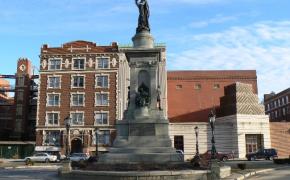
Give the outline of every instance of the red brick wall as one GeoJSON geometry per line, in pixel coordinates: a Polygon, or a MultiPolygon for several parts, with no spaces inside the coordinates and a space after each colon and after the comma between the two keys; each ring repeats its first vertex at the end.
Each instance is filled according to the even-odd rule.
{"type": "Polygon", "coordinates": [[[278,152],[278,156],[285,157],[289,157],[290,155],[290,123],[288,122],[270,122],[270,132],[272,148],[275,148],[278,152]]]}
{"type": "Polygon", "coordinates": [[[224,96],[224,87],[237,82],[241,82],[245,83],[252,84],[254,93],[257,93],[257,82],[256,71],[168,71],[168,115],[170,122],[206,122],[211,108],[214,106],[218,108],[220,104],[220,97],[224,96]],[[196,84],[201,84],[201,89],[198,90],[194,88],[196,84]],[[213,84],[219,84],[219,88],[215,89],[213,84]],[[182,89],[177,89],[176,85],[182,85],[182,89]]]}

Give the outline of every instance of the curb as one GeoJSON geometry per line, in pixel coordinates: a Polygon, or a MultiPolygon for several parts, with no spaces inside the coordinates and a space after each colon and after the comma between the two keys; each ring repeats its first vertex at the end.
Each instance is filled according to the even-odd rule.
{"type": "Polygon", "coordinates": [[[61,167],[62,166],[55,165],[53,166],[23,166],[9,167],[4,167],[1,169],[8,169],[6,170],[11,169],[35,169],[40,168],[53,169],[57,169],[61,167]]]}
{"type": "Polygon", "coordinates": [[[224,180],[243,180],[252,176],[254,176],[254,175],[263,173],[272,171],[286,168],[289,168],[290,166],[282,166],[284,167],[272,168],[265,169],[259,170],[254,170],[245,174],[239,173],[234,173],[230,176],[225,178],[222,179],[224,180]]]}

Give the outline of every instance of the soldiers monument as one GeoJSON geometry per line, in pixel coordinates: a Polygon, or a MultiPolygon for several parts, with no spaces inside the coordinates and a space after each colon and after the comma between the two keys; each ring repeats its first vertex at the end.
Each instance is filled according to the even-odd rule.
{"type": "Polygon", "coordinates": [[[116,122],[117,136],[109,153],[100,156],[99,162],[111,164],[120,163],[158,163],[183,162],[183,157],[176,153],[169,138],[168,123],[165,110],[167,105],[166,102],[161,101],[166,98],[166,81],[165,58],[165,52],[164,48],[154,47],[154,39],[150,33],[149,18],[150,14],[148,2],[147,0],[134,0],[139,10],[138,26],[135,35],[132,39],[133,43],[133,48],[124,49],[130,68],[130,91],[128,99],[128,108],[124,115],[124,119],[116,122]]]}

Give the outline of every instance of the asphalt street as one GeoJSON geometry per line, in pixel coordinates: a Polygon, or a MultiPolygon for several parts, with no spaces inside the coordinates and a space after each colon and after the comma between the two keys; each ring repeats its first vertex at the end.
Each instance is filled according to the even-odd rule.
{"type": "Polygon", "coordinates": [[[290,178],[290,166],[289,168],[277,170],[272,171],[264,173],[258,174],[249,178],[251,180],[289,180],[290,178]]]}
{"type": "Polygon", "coordinates": [[[33,180],[59,180],[57,173],[57,170],[36,169],[0,169],[0,180],[8,180],[6,179],[13,180],[33,180]]]}

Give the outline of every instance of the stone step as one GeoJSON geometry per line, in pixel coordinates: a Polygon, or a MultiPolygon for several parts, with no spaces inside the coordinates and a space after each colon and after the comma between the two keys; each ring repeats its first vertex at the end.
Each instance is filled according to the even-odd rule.
{"type": "Polygon", "coordinates": [[[168,138],[156,138],[156,136],[150,136],[146,137],[142,136],[138,137],[131,137],[133,136],[129,137],[129,140],[120,139],[116,139],[114,143],[114,147],[120,148],[123,147],[123,148],[128,147],[165,147],[171,147],[171,140],[168,138]]]}
{"type": "Polygon", "coordinates": [[[141,147],[143,148],[137,147],[126,147],[128,148],[124,147],[126,148],[111,148],[109,149],[110,153],[133,153],[138,154],[155,153],[174,153],[177,151],[173,148],[163,147],[141,147]]]}
{"type": "Polygon", "coordinates": [[[125,153],[107,153],[109,154],[104,154],[101,156],[100,157],[99,162],[102,163],[155,163],[178,162],[182,162],[185,160],[184,159],[183,155],[175,153],[151,153],[141,154],[137,154],[129,153],[131,154],[125,153]]]}

